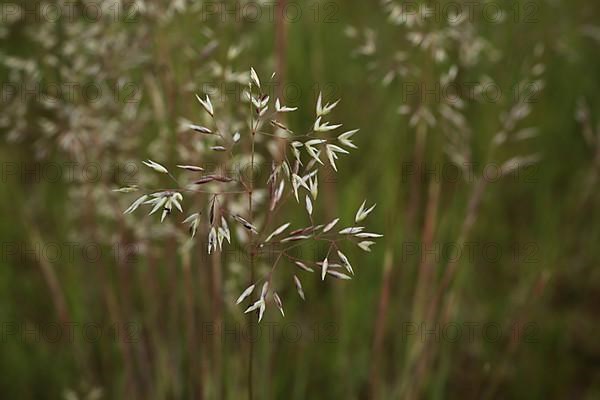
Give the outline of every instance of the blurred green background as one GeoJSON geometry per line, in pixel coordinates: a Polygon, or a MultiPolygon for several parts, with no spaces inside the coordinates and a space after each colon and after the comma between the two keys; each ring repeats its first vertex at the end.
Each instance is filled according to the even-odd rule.
{"type": "MultiPolygon", "coordinates": [[[[350,253],[357,276],[351,281],[321,282],[316,276],[303,278],[307,302],[300,301],[289,279],[281,292],[286,309],[285,320],[270,306],[255,346],[254,395],[256,399],[384,399],[411,398],[594,399],[600,397],[599,274],[600,208],[597,177],[600,172],[600,24],[600,6],[594,1],[398,1],[203,2],[183,1],[99,1],[2,3],[0,30],[0,76],[3,84],[0,117],[2,173],[0,239],[0,397],[8,399],[113,398],[173,399],[178,398],[237,399],[246,397],[247,347],[242,309],[232,303],[247,285],[246,259],[227,254],[221,264],[195,250],[190,261],[183,256],[172,228],[159,228],[156,219],[120,215],[133,199],[111,191],[117,187],[142,181],[139,161],[150,158],[172,165],[195,150],[179,127],[182,120],[203,121],[194,94],[209,91],[224,112],[245,122],[237,106],[240,85],[251,65],[266,79],[275,70],[280,83],[272,89],[298,110],[285,121],[295,132],[309,128],[314,120],[314,105],[320,90],[328,100],[343,99],[332,115],[346,127],[362,129],[355,137],[359,149],[339,162],[340,172],[322,182],[318,214],[325,222],[339,215],[350,220],[364,199],[379,204],[370,217],[369,230],[385,234],[368,254],[355,249],[350,253]],[[490,78],[503,95],[491,101],[462,91],[457,124],[444,112],[449,94],[436,85],[454,68],[453,82],[464,89],[490,78]],[[477,179],[491,165],[493,174],[509,159],[535,155],[536,162],[500,179],[477,179]],[[451,9],[473,10],[456,29],[446,20],[451,9]],[[512,126],[506,122],[509,110],[524,103],[529,110],[512,126]],[[429,50],[410,41],[414,34],[435,34],[429,50]],[[457,155],[471,163],[471,179],[452,166],[457,155]],[[416,17],[417,23],[393,21],[393,6],[405,3],[400,15],[416,17]],[[422,109],[430,110],[437,123],[410,120],[422,109]],[[427,18],[415,13],[418,5],[433,7],[427,18]],[[504,144],[491,147],[499,132],[509,137],[504,144]],[[514,89],[533,82],[534,93],[514,89]],[[443,58],[430,49],[438,45],[447,52],[443,58]],[[461,253],[454,259],[445,251],[453,248],[461,253]],[[212,331],[224,325],[229,334],[212,331]],[[537,129],[530,139],[524,128],[537,129]]],[[[289,219],[301,220],[291,209],[289,219]]]]}

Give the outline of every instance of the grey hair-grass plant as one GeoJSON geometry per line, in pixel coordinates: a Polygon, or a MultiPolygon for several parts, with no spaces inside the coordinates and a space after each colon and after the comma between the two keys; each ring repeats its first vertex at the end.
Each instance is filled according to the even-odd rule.
{"type": "MultiPolygon", "coordinates": [[[[376,206],[365,201],[358,207],[353,219],[344,224],[340,216],[325,222],[317,221],[319,178],[329,167],[338,172],[337,160],[357,147],[352,140],[358,129],[342,131],[342,124],[330,122],[328,118],[340,101],[325,102],[321,93],[316,101],[316,117],[307,133],[296,134],[282,122],[284,114],[294,112],[298,108],[289,106],[263,92],[261,81],[255,70],[251,67],[245,98],[248,103],[248,124],[246,129],[233,130],[241,125],[219,117],[219,108],[214,105],[209,95],[196,95],[196,99],[207,115],[207,124],[189,123],[187,129],[194,139],[203,143],[198,154],[191,156],[195,160],[216,157],[218,168],[213,172],[193,161],[178,163],[175,167],[185,176],[175,177],[168,167],[155,160],[145,160],[143,165],[176,185],[172,188],[151,189],[140,186],[124,187],[116,191],[127,193],[144,191],[124,212],[129,215],[142,206],[149,206],[149,214],[160,214],[160,222],[184,212],[184,201],[191,197],[200,197],[190,204],[201,204],[201,209],[192,209],[180,222],[189,227],[189,237],[183,247],[189,249],[197,240],[197,232],[202,231],[206,236],[206,252],[214,257],[236,238],[243,247],[246,256],[249,281],[236,300],[237,305],[247,302],[243,309],[248,316],[248,327],[252,324],[251,313],[256,312],[260,324],[268,304],[273,304],[285,318],[284,304],[275,275],[286,261],[292,269],[286,279],[297,292],[300,299],[305,300],[306,296],[299,274],[317,271],[321,281],[330,278],[344,281],[352,279],[354,271],[346,248],[355,246],[367,253],[381,234],[368,232],[362,223],[376,206]],[[286,202],[305,209],[305,222],[295,229],[281,211],[286,202]],[[303,246],[325,245],[327,251],[318,259],[293,252],[303,246]],[[264,251],[273,256],[260,277],[256,272],[257,256],[264,251]],[[268,165],[268,175],[262,181],[255,176],[255,168],[260,165],[268,165]],[[249,174],[242,173],[238,165],[249,165],[249,174]]],[[[248,397],[253,398],[253,373],[254,343],[250,341],[247,373],[248,397]]]]}

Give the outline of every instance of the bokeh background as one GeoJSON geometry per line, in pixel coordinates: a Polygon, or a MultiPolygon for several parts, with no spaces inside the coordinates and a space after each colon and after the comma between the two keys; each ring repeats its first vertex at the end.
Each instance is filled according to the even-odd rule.
{"type": "MultiPolygon", "coordinates": [[[[277,71],[273,93],[300,109],[285,122],[298,132],[312,125],[316,98],[343,99],[332,114],[347,127],[362,129],[355,139],[359,150],[339,162],[340,172],[323,181],[317,214],[328,220],[338,216],[351,219],[364,198],[378,205],[370,218],[369,229],[385,234],[369,253],[352,250],[355,279],[322,283],[317,276],[303,278],[307,301],[299,300],[292,284],[283,285],[286,319],[270,307],[255,344],[254,396],[258,399],[386,399],[409,398],[594,399],[600,397],[599,274],[600,208],[597,177],[600,172],[600,5],[584,0],[483,1],[213,1],[24,1],[0,4],[1,145],[0,397],[8,399],[245,398],[248,348],[242,309],[233,303],[247,283],[247,260],[231,252],[218,260],[204,256],[204,246],[185,254],[172,225],[160,226],[155,218],[121,215],[133,199],[112,189],[146,181],[140,162],[148,157],[172,165],[195,150],[181,124],[205,118],[193,94],[210,93],[214,101],[234,118],[251,65],[265,78],[277,71]]],[[[289,220],[300,220],[291,208],[289,220]]]]}

